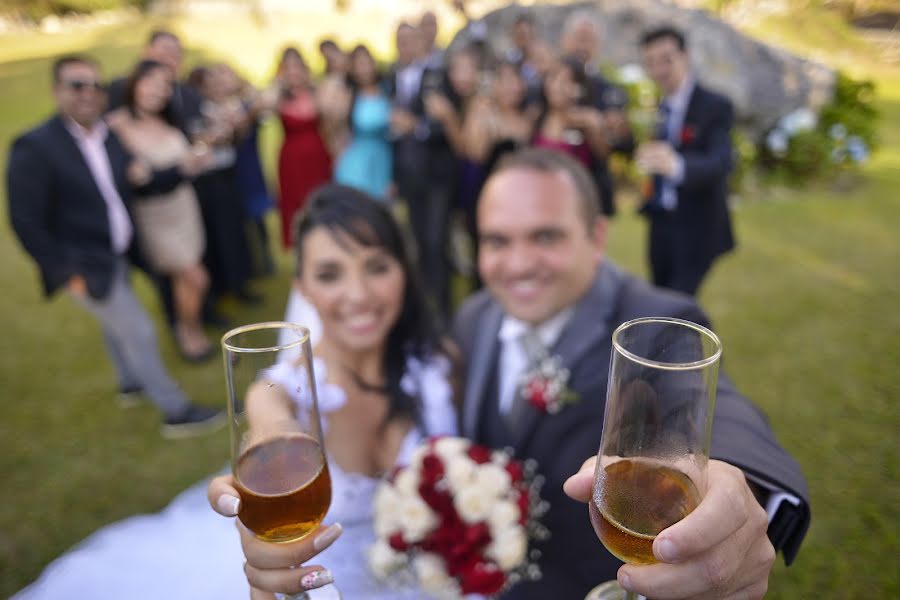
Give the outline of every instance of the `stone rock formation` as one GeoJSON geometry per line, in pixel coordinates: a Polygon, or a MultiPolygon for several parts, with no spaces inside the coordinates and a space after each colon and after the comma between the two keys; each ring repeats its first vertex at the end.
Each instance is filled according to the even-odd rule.
{"type": "MultiPolygon", "coordinates": [[[[640,63],[638,41],[642,32],[655,26],[671,23],[687,35],[689,51],[697,78],[707,86],[728,96],[734,104],[739,124],[757,140],[784,115],[804,106],[816,111],[831,99],[836,74],[827,67],[749,38],[703,10],[687,8],[659,0],[595,0],[568,4],[539,4],[528,6],[511,5],[486,14],[483,19],[488,32],[487,40],[494,52],[500,56],[509,46],[508,30],[521,11],[528,11],[534,16],[539,37],[555,45],[558,43],[564,22],[574,11],[588,11],[594,16],[602,37],[601,62],[617,66],[640,63]]],[[[468,25],[456,36],[451,48],[471,42],[472,25],[468,25]]]]}

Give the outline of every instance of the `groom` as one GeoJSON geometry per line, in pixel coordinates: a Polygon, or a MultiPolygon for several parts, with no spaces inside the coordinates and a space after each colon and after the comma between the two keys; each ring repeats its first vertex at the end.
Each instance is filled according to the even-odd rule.
{"type": "MultiPolygon", "coordinates": [[[[492,447],[512,447],[519,459],[535,458],[546,481],[542,495],[552,506],[544,519],[552,538],[539,544],[542,579],[517,585],[502,596],[505,600],[581,599],[596,584],[615,578],[621,564],[604,549],[590,526],[586,507],[563,494],[563,482],[598,450],[603,421],[612,331],[624,321],[643,316],[671,316],[707,324],[707,318],[690,297],[651,287],[605,259],[606,221],[598,213],[599,202],[590,176],[573,160],[558,154],[531,148],[510,157],[501,164],[485,184],[478,211],[480,245],[479,270],[487,288],[467,301],[457,316],[454,336],[468,362],[461,425],[465,437],[492,447]],[[530,360],[520,340],[528,333],[571,372],[567,384],[576,399],[554,414],[534,408],[519,391],[519,381],[530,360]]],[[[782,550],[787,563],[794,559],[810,519],[805,481],[796,462],[779,447],[763,415],[734,389],[727,376],[720,374],[713,430],[708,492],[698,510],[658,538],[653,549],[662,564],[623,568],[618,577],[624,587],[657,598],[763,596],[775,555],[773,549],[782,550]]]]}

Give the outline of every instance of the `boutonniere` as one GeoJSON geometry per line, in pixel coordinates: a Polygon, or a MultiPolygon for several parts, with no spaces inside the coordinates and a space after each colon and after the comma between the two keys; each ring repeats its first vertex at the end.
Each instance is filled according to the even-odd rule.
{"type": "Polygon", "coordinates": [[[576,403],[579,399],[578,395],[567,386],[570,374],[569,370],[563,366],[560,357],[546,355],[536,362],[533,367],[524,373],[520,381],[520,391],[528,402],[539,411],[550,414],[557,414],[567,405],[576,403]]]}
{"type": "Polygon", "coordinates": [[[690,144],[694,142],[696,138],[696,129],[691,125],[684,125],[681,130],[680,141],[681,145],[685,145],[690,144]]]}

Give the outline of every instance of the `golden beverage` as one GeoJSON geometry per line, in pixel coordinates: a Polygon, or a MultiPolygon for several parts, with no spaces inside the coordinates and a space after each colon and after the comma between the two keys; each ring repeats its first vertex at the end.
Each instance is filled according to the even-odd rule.
{"type": "Polygon", "coordinates": [[[632,564],[649,564],[657,562],[652,551],[653,540],[663,530],[679,521],[696,508],[700,501],[700,495],[693,481],[685,474],[672,468],[645,462],[629,460],[621,460],[607,466],[598,478],[589,508],[590,518],[596,532],[606,548],[622,561],[632,564]]]}
{"type": "Polygon", "coordinates": [[[304,434],[290,433],[247,448],[239,457],[235,470],[235,482],[241,498],[238,516],[243,524],[260,538],[272,542],[288,542],[303,538],[321,523],[331,503],[331,482],[321,446],[312,438],[304,434]]]}

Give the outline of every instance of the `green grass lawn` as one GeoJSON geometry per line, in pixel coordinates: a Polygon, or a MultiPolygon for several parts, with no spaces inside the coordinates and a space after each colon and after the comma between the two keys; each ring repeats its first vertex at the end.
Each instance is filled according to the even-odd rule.
{"type": "MultiPolygon", "coordinates": [[[[900,596],[897,567],[900,496],[897,449],[900,347],[900,244],[896,241],[900,225],[900,71],[862,61],[860,67],[878,78],[884,144],[851,191],[836,191],[826,184],[794,189],[764,189],[735,208],[739,250],[718,264],[701,296],[725,343],[725,366],[741,388],[767,411],[780,440],[803,465],[812,492],[813,526],[795,566],[777,566],[771,580],[771,598],[892,598],[900,596]]],[[[148,406],[123,411],[114,403],[114,381],[96,324],[63,296],[47,304],[39,295],[36,273],[7,226],[0,228],[0,314],[2,318],[0,393],[4,401],[0,421],[0,470],[8,485],[0,509],[0,595],[5,597],[35,578],[48,562],[100,526],[132,514],[159,510],[183,488],[224,466],[229,451],[225,434],[175,442],[160,438],[157,413],[148,406]]],[[[0,116],[0,164],[4,164],[11,136],[43,119],[51,109],[48,69],[52,55],[61,51],[89,49],[114,74],[130,64],[150,25],[142,22],[55,37],[32,34],[0,38],[0,82],[4,91],[0,116]]],[[[268,76],[274,49],[287,38],[290,24],[279,24],[276,36],[245,26],[177,23],[201,45],[192,49],[192,61],[204,56],[231,56],[243,66],[261,65],[256,80],[268,76]],[[239,49],[230,49],[213,35],[223,30],[242,37],[239,49]]],[[[177,360],[171,339],[160,336],[165,360],[196,402],[224,406],[224,383],[219,362],[191,367],[177,360]]],[[[230,307],[230,318],[240,323],[281,317],[289,283],[290,262],[283,256],[279,275],[258,284],[268,302],[253,309],[230,307]]],[[[626,213],[612,225],[611,256],[628,267],[643,272],[644,229],[638,218],[626,213]]],[[[146,279],[136,278],[139,294],[156,318],[162,313],[146,279]]],[[[265,130],[267,157],[278,142],[275,126],[265,130]]],[[[322,34],[336,30],[336,19],[314,29],[322,34]]],[[[0,215],[6,222],[6,201],[1,202],[0,215]]],[[[345,31],[367,31],[359,24],[345,31]]]]}

